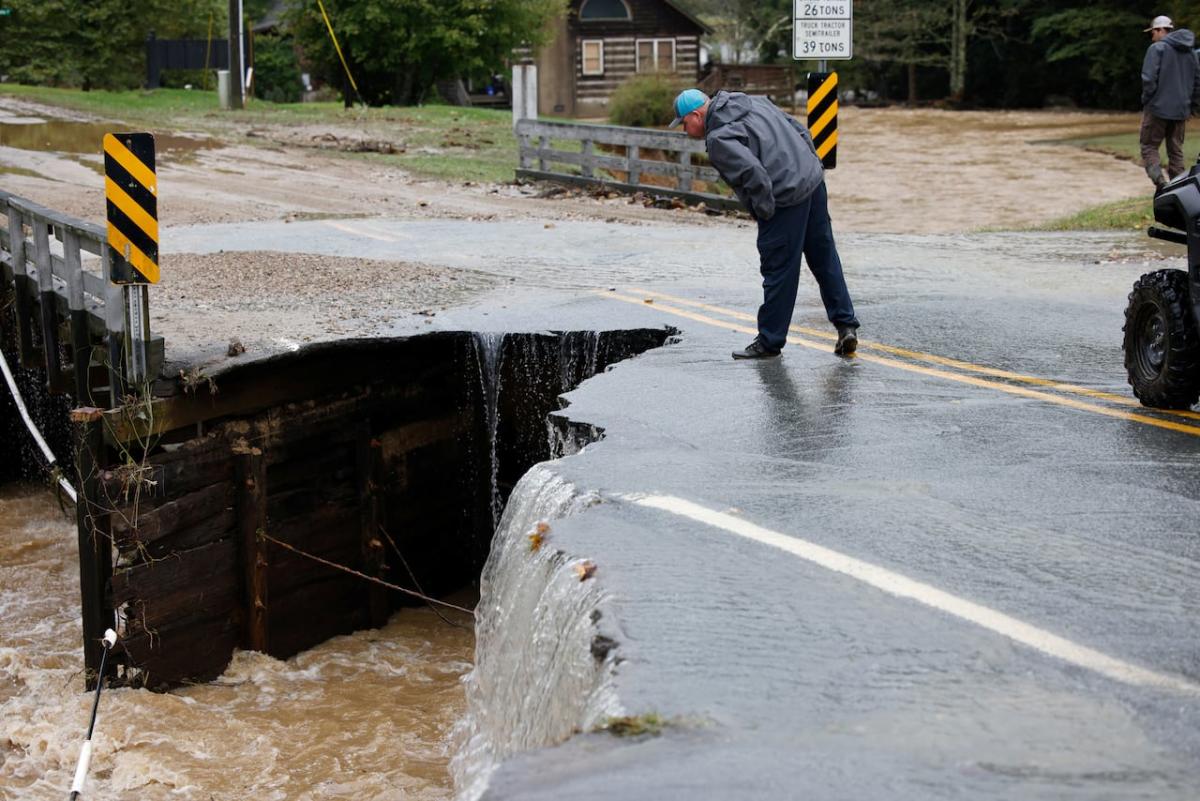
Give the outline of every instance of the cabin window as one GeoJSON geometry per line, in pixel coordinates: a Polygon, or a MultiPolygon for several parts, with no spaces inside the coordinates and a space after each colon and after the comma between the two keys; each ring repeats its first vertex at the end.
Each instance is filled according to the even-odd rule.
{"type": "Polygon", "coordinates": [[[631,20],[632,16],[629,8],[623,0],[584,0],[579,12],[579,20],[631,20]]]}
{"type": "Polygon", "coordinates": [[[582,75],[587,76],[598,76],[604,74],[604,42],[600,40],[583,40],[581,44],[582,50],[582,75]]]}
{"type": "Polygon", "coordinates": [[[637,72],[676,72],[675,47],[675,39],[641,39],[636,42],[637,54],[637,72]]]}

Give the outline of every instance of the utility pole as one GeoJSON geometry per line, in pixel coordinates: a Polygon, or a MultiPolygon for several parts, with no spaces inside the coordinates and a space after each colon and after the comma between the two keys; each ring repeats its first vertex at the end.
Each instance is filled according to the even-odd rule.
{"type": "Polygon", "coordinates": [[[241,53],[242,5],[241,0],[229,0],[229,63],[230,81],[228,102],[231,109],[243,109],[243,69],[241,53]]]}

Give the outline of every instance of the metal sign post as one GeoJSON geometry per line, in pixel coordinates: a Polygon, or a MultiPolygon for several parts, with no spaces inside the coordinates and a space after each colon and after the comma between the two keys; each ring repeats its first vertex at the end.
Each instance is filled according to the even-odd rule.
{"type": "Polygon", "coordinates": [[[157,197],[154,136],[149,133],[107,134],[104,139],[105,176],[108,240],[111,282],[122,287],[125,343],[122,373],[126,386],[140,387],[152,378],[148,373],[148,345],[150,338],[148,294],[148,284],[157,283],[160,279],[158,244],[157,197]]]}

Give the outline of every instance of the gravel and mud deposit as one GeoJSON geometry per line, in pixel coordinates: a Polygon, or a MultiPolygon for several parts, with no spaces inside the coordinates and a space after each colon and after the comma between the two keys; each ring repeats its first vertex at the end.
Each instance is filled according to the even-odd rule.
{"type": "MultiPolygon", "coordinates": [[[[158,331],[170,335],[172,360],[196,361],[200,354],[187,352],[188,343],[205,340],[204,359],[213,356],[212,325],[219,316],[221,338],[238,339],[250,353],[299,347],[310,341],[379,334],[400,318],[459,305],[506,282],[541,285],[529,276],[503,279],[447,265],[410,248],[388,252],[386,236],[364,240],[364,257],[257,252],[252,240],[188,248],[208,255],[177,254],[171,228],[198,224],[374,218],[380,223],[445,220],[533,225],[538,231],[569,221],[647,226],[704,227],[744,237],[745,215],[714,215],[604,192],[566,191],[553,186],[433,180],[414,176],[398,166],[390,154],[423,148],[414,137],[431,135],[428,121],[415,126],[388,111],[341,118],[300,117],[288,123],[214,113],[178,119],[172,128],[154,131],[172,146],[159,148],[158,193],[165,279],[152,296],[158,331]]],[[[1135,115],[1073,112],[954,112],[929,109],[846,109],[841,113],[839,166],[827,174],[837,233],[957,233],[1026,227],[1069,215],[1093,205],[1145,194],[1150,185],[1137,165],[1062,142],[1137,128],[1135,115]]],[[[101,158],[80,145],[47,136],[44,148],[31,135],[0,138],[0,188],[74,216],[102,223],[105,208],[101,158]]],[[[0,127],[10,130],[60,118],[73,131],[90,131],[97,120],[13,98],[0,97],[0,127]]],[[[471,133],[450,127],[436,141],[470,160],[471,133]]],[[[530,241],[531,254],[547,260],[546,241],[530,241]]]]}

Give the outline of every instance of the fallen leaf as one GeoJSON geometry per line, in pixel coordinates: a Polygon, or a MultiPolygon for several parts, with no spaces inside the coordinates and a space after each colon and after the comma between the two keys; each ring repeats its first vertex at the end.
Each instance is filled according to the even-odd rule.
{"type": "Polygon", "coordinates": [[[540,533],[534,533],[527,535],[530,542],[530,548],[531,552],[535,552],[539,550],[544,541],[544,536],[540,533]]]}
{"type": "Polygon", "coordinates": [[[537,524],[535,528],[536,532],[541,535],[545,535],[550,531],[550,527],[548,523],[542,521],[537,524]]]}
{"type": "Polygon", "coordinates": [[[579,578],[580,582],[584,581],[592,577],[596,571],[596,565],[589,560],[585,560],[585,561],[575,565],[575,570],[579,578]]]}

